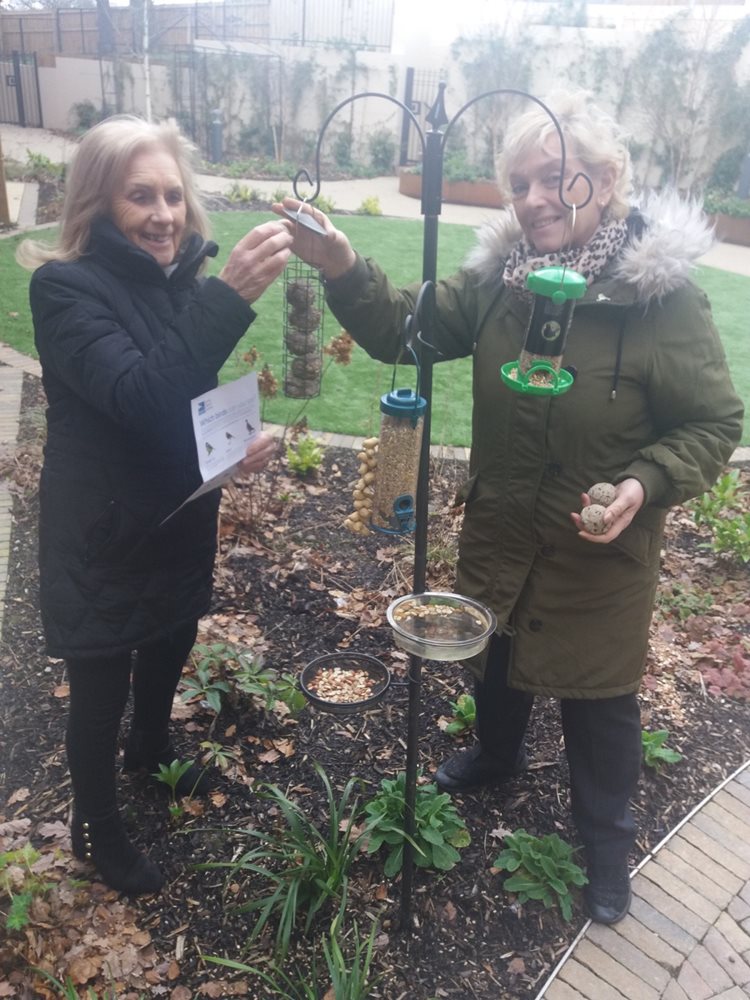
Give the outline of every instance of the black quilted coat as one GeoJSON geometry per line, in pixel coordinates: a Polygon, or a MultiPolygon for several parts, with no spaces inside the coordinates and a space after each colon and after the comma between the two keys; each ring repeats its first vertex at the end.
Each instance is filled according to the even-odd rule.
{"type": "Polygon", "coordinates": [[[168,276],[152,257],[126,240],[111,222],[100,220],[93,227],[89,253],[73,263],[49,262],[31,277],[30,299],[47,400],[47,438],[40,490],[40,601],[48,653],[57,657],[83,657],[118,653],[159,637],[207,612],[211,595],[219,490],[190,502],[163,526],[159,525],[201,484],[190,412],[190,400],[216,385],[218,371],[254,317],[252,309],[219,278],[196,279],[203,258],[216,253],[216,246],[192,236],[175,270],[168,276]]]}

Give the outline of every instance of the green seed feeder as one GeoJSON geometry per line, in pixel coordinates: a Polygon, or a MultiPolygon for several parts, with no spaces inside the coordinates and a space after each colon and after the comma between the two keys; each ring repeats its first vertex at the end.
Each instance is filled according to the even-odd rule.
{"type": "Polygon", "coordinates": [[[542,396],[559,395],[571,389],[574,378],[572,373],[561,367],[568,332],[572,318],[575,301],[585,294],[587,287],[586,279],[579,273],[564,267],[550,266],[529,273],[526,283],[534,298],[523,347],[518,360],[501,365],[501,376],[504,384],[514,391],[525,394],[542,396]]]}

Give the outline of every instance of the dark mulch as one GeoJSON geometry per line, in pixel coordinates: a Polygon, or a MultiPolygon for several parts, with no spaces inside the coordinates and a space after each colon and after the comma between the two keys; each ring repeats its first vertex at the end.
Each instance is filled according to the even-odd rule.
{"type": "MultiPolygon", "coordinates": [[[[175,722],[176,744],[186,756],[207,736],[238,753],[239,763],[217,781],[217,791],[202,815],[187,814],[178,825],[171,823],[164,794],[136,777],[121,780],[121,802],[133,837],[149,850],[168,878],[160,897],[139,899],[107,925],[106,913],[121,904],[108,892],[85,890],[44,910],[40,924],[9,936],[12,946],[0,947],[0,985],[5,974],[17,997],[46,996],[40,979],[26,969],[27,961],[100,988],[115,981],[120,997],[169,995],[176,1000],[202,995],[271,995],[255,978],[205,964],[205,954],[240,958],[253,921],[231,907],[253,893],[253,885],[226,884],[221,872],[195,870],[194,863],[231,859],[244,825],[273,829],[281,819],[253,790],[262,782],[274,782],[324,824],[326,800],[313,764],[321,763],[339,792],[353,774],[374,784],[404,768],[407,727],[406,687],[394,685],[378,708],[360,716],[336,717],[305,708],[295,721],[260,710],[245,698],[215,714],[197,705],[175,722]],[[102,939],[112,950],[137,956],[107,977],[101,963],[102,939]]],[[[536,903],[521,904],[502,890],[503,876],[491,869],[505,832],[521,828],[540,835],[553,832],[576,844],[568,808],[567,774],[556,703],[539,699],[529,732],[530,769],[501,790],[479,792],[455,800],[473,838],[450,873],[416,872],[409,936],[399,927],[400,883],[384,879],[381,857],[359,859],[352,872],[348,912],[367,930],[372,916],[380,921],[375,963],[384,976],[372,997],[426,1000],[436,997],[531,1000],[584,922],[577,895],[572,922],[536,903]]],[[[409,591],[410,558],[381,537],[356,538],[339,527],[348,509],[358,458],[345,450],[328,449],[316,480],[300,483],[281,469],[263,498],[255,487],[241,487],[224,503],[214,611],[204,623],[203,639],[233,641],[263,651],[267,665],[296,672],[316,654],[342,648],[377,654],[403,679],[408,665],[395,648],[383,613],[392,596],[409,591]],[[254,528],[242,524],[254,508],[254,528]]],[[[690,519],[680,510],[671,518],[665,562],[662,609],[655,619],[651,659],[643,697],[644,727],[668,729],[684,760],[658,774],[644,774],[636,805],[640,827],[636,862],[728,774],[747,759],[750,748],[750,704],[705,692],[694,661],[744,648],[748,571],[704,554],[690,519]],[[683,620],[678,614],[683,584],[692,594],[713,593],[713,607],[683,620]]],[[[66,707],[63,665],[45,657],[37,609],[35,474],[38,467],[41,395],[38,381],[28,378],[25,385],[22,456],[16,467],[18,489],[0,667],[0,802],[0,851],[11,825],[37,845],[62,844],[71,801],[63,748],[66,707]]],[[[420,766],[426,776],[458,745],[437,724],[470,681],[457,664],[424,664],[419,747],[420,766]]],[[[447,511],[451,487],[464,471],[459,463],[434,469],[431,538],[455,536],[456,524],[447,511]]],[[[86,872],[62,853],[51,876],[63,886],[68,875],[86,872]]],[[[433,564],[430,580],[445,587],[449,578],[433,564]]],[[[331,919],[329,914],[315,926],[315,939],[331,919]]],[[[300,954],[308,957],[311,945],[302,941],[300,954]]]]}

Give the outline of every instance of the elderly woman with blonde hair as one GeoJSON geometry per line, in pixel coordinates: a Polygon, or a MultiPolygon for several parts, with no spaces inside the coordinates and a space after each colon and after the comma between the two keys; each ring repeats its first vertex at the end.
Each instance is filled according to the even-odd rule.
{"type": "MultiPolygon", "coordinates": [[[[442,361],[465,356],[473,358],[473,426],[469,477],[459,494],[465,510],[459,549],[456,590],[493,608],[500,624],[484,655],[471,664],[476,677],[477,743],[444,761],[435,775],[439,787],[455,794],[511,780],[528,766],[524,738],[536,695],[559,699],[570,778],[570,802],[589,874],[583,898],[592,920],[613,924],[626,914],[630,900],[628,864],[637,832],[630,807],[641,767],[641,729],[637,693],[645,662],[667,508],[710,488],[742,434],[742,405],[734,391],[706,297],[689,279],[693,262],[710,247],[711,236],[699,211],[670,195],[632,208],[630,158],[617,123],[580,92],[549,99],[566,141],[564,168],[559,134],[546,111],[537,105],[509,125],[499,171],[511,207],[479,231],[476,245],[458,273],[437,283],[435,324],[430,334],[442,361]],[[549,264],[567,266],[583,275],[588,287],[576,306],[563,360],[575,378],[569,393],[542,397],[511,392],[500,379],[500,366],[519,358],[532,301],[526,282],[529,273],[549,264]],[[615,483],[615,498],[604,514],[603,533],[587,532],[578,513],[592,483],[615,483]]],[[[374,357],[390,363],[399,357],[405,317],[413,311],[419,285],[396,289],[375,261],[362,258],[322,213],[303,205],[326,230],[320,237],[299,226],[293,247],[295,254],[320,267],[329,305],[343,326],[374,357]]],[[[275,210],[299,208],[289,199],[275,210]]]]}
{"type": "MultiPolygon", "coordinates": [[[[217,385],[217,373],[256,315],[251,306],[282,272],[290,255],[291,237],[283,222],[268,222],[248,232],[233,249],[218,277],[200,277],[207,258],[216,255],[191,168],[192,148],[172,124],[155,124],[123,115],[103,121],[83,137],[67,177],[65,202],[57,244],[27,241],[19,247],[18,260],[34,271],[29,288],[35,335],[47,400],[47,438],[40,487],[40,604],[48,654],[65,660],[71,693],[66,748],[73,789],[72,842],[75,857],[91,861],[109,886],[132,894],[158,891],[164,880],[157,866],[129,840],[117,808],[115,768],[118,731],[133,681],[133,718],[125,749],[124,768],[154,772],[178,756],[168,734],[172,702],[184,664],[210,601],[220,490],[213,490],[182,506],[202,482],[192,424],[190,400],[217,385]]],[[[249,444],[241,471],[260,471],[274,452],[273,439],[262,433],[249,444]]],[[[177,792],[206,791],[207,781],[194,766],[181,779],[177,792]]]]}

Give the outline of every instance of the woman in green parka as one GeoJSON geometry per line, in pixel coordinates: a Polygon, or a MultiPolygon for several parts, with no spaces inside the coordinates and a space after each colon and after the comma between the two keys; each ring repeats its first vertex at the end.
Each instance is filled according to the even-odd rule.
{"type": "MultiPolygon", "coordinates": [[[[559,698],[570,774],[572,813],[585,850],[589,882],[583,894],[591,918],[609,924],[625,916],[630,902],[628,858],[636,837],[629,804],[637,785],[641,763],[641,725],[636,692],[644,669],[666,509],[710,488],[740,440],[743,407],[734,390],[706,296],[689,279],[694,260],[708,250],[712,238],[699,211],[673,194],[648,200],[639,210],[630,208],[631,173],[626,144],[614,122],[580,93],[550,101],[566,140],[565,201],[582,207],[571,212],[559,200],[561,146],[551,118],[538,106],[515,121],[508,131],[499,174],[513,206],[479,231],[477,243],[460,272],[438,283],[434,342],[443,360],[473,355],[473,422],[470,476],[460,495],[465,504],[456,589],[492,607],[500,625],[480,663],[475,663],[478,744],[447,759],[435,776],[440,787],[453,793],[506,780],[525,767],[524,735],[535,695],[559,698]],[[519,358],[530,310],[526,274],[548,264],[564,264],[585,275],[589,289],[576,305],[563,362],[576,376],[568,393],[545,398],[508,391],[499,377],[500,365],[519,358]],[[584,531],[578,511],[590,502],[587,490],[600,481],[616,484],[616,497],[606,511],[603,534],[584,531]]],[[[374,358],[392,363],[399,353],[405,317],[413,311],[419,285],[397,290],[373,260],[361,258],[321,212],[311,209],[327,236],[298,227],[293,251],[321,269],[329,305],[341,323],[374,358]]],[[[283,207],[296,209],[300,203],[288,198],[283,207]]]]}

